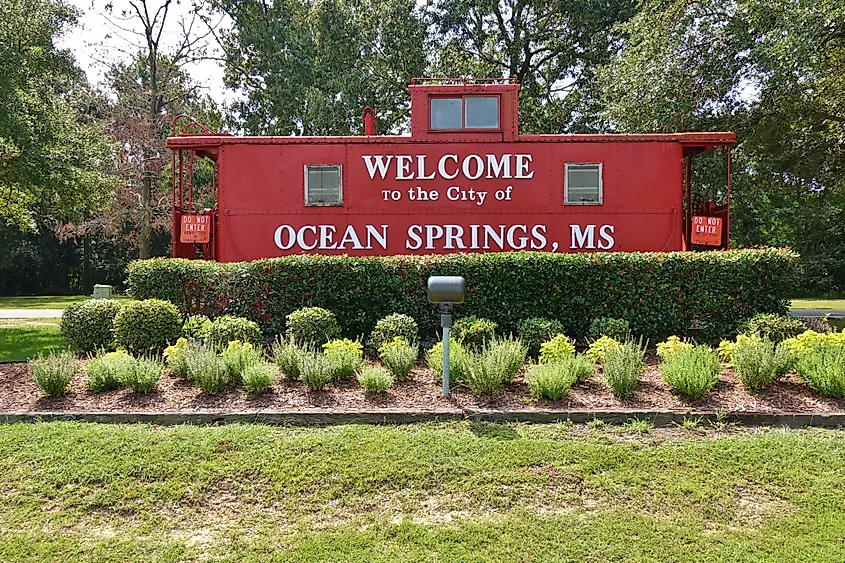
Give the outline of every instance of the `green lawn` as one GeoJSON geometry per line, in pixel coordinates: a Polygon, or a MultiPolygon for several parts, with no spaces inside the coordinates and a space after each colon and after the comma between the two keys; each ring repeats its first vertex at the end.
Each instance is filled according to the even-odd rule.
{"type": "Polygon", "coordinates": [[[61,334],[59,326],[60,319],[45,319],[12,320],[0,319],[0,361],[20,361],[28,359],[40,352],[52,349],[62,349],[66,347],[66,342],[61,334]]]}
{"type": "Polygon", "coordinates": [[[845,309],[845,299],[794,299],[791,303],[791,308],[831,309],[845,309]]]}
{"type": "MultiPolygon", "coordinates": [[[[75,303],[87,300],[93,297],[89,295],[74,295],[72,296],[22,296],[0,297],[0,309],[63,309],[75,303]]],[[[113,298],[119,300],[127,300],[131,298],[125,296],[114,296],[113,298]]]]}
{"type": "Polygon", "coordinates": [[[21,561],[230,561],[437,562],[766,561],[843,562],[845,551],[845,431],[749,431],[730,434],[675,429],[635,437],[618,428],[592,429],[566,425],[499,425],[465,422],[387,427],[353,425],[311,429],[256,426],[166,427],[53,423],[0,426],[0,490],[5,508],[0,513],[0,561],[21,561]]]}

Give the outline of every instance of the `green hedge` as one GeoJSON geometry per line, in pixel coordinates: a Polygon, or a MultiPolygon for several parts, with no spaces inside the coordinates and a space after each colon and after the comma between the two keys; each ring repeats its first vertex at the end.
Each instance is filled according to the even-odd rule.
{"type": "Polygon", "coordinates": [[[742,320],[759,313],[785,313],[796,282],[798,255],[785,249],[758,249],[720,252],[678,253],[599,253],[559,254],[531,252],[379,257],[362,257],[301,255],[239,263],[217,263],[179,259],[157,259],[133,262],[129,267],[128,288],[135,299],[158,298],[174,301],[183,313],[203,312],[213,316],[229,314],[256,320],[266,334],[283,334],[286,315],[303,306],[320,306],[335,312],[345,337],[367,336],[380,318],[392,313],[406,313],[418,321],[423,338],[434,335],[440,316],[426,298],[426,279],[431,275],[463,275],[467,281],[467,299],[456,311],[459,316],[475,315],[496,321],[500,333],[515,332],[520,320],[531,317],[560,319],[568,336],[584,336],[595,318],[610,317],[628,320],[633,333],[653,340],[671,334],[709,340],[730,335],[742,320]]]}

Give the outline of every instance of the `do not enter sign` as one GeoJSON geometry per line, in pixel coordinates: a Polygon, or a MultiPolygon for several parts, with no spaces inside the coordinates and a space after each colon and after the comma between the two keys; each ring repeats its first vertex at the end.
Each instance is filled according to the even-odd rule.
{"type": "Polygon", "coordinates": [[[210,239],[210,227],[211,217],[208,215],[198,215],[186,214],[181,217],[181,232],[180,241],[183,243],[208,243],[210,239]]]}
{"type": "Polygon", "coordinates": [[[691,240],[693,244],[697,244],[713,246],[720,246],[722,241],[722,218],[717,217],[699,216],[693,216],[693,226],[691,240]]]}

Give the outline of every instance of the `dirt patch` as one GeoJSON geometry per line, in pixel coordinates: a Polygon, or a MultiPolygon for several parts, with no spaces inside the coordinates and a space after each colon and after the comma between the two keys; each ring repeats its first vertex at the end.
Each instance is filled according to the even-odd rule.
{"type": "Polygon", "coordinates": [[[661,377],[654,362],[640,377],[632,398],[624,401],[616,397],[604,381],[600,372],[593,375],[589,381],[574,386],[567,397],[557,402],[534,400],[521,375],[497,396],[476,398],[464,388],[454,387],[451,400],[442,397],[441,385],[433,371],[421,364],[414,369],[406,381],[398,382],[384,394],[373,395],[366,393],[354,379],[330,386],[319,392],[309,391],[302,382],[281,380],[267,393],[248,400],[241,389],[227,389],[215,395],[206,395],[190,382],[165,375],[160,381],[155,392],[145,395],[136,394],[126,389],[94,394],[84,388],[82,373],[75,376],[67,394],[58,398],[47,398],[30,376],[25,363],[0,364],[0,412],[21,411],[43,411],[206,412],[217,411],[240,412],[260,410],[293,412],[323,408],[329,411],[375,411],[401,408],[424,411],[469,409],[538,410],[550,408],[580,410],[613,410],[618,409],[695,411],[722,411],[726,413],[820,413],[845,412],[845,400],[822,397],[794,375],[789,375],[758,394],[749,394],[730,368],[723,369],[719,382],[703,399],[691,401],[675,396],[661,377]]]}

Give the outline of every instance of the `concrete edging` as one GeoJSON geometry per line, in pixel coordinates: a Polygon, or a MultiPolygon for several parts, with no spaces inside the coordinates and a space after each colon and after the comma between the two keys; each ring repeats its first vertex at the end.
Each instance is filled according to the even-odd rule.
{"type": "MultiPolygon", "coordinates": [[[[523,410],[515,411],[467,409],[461,410],[419,411],[397,409],[376,411],[327,411],[317,410],[290,412],[281,411],[211,412],[142,412],[26,411],[0,413],[0,423],[71,421],[99,423],[145,423],[165,426],[187,424],[204,425],[242,423],[301,426],[322,426],[340,424],[406,424],[435,421],[470,420],[489,422],[555,423],[568,420],[574,423],[584,423],[597,418],[611,424],[621,424],[635,418],[650,420],[656,428],[682,424],[685,419],[699,419],[704,423],[720,421],[715,412],[689,411],[621,410],[599,411],[569,410],[523,410]]],[[[809,426],[830,428],[845,427],[845,412],[835,413],[726,413],[720,420],[745,426],[766,426],[800,428],[809,426]]]]}

